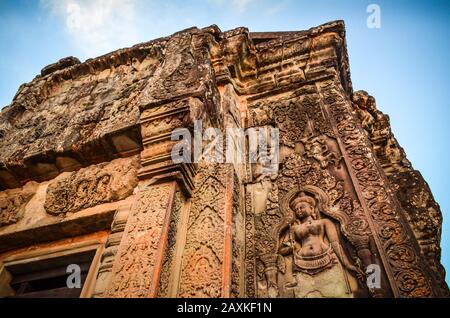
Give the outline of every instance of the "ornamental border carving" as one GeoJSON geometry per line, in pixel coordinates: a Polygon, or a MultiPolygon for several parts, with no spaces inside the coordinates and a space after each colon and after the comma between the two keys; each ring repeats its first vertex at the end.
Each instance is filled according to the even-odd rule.
{"type": "Polygon", "coordinates": [[[336,81],[331,80],[316,84],[324,110],[329,113],[332,125],[336,132],[340,146],[354,183],[358,191],[361,203],[366,211],[368,220],[387,273],[394,296],[407,297],[432,297],[432,290],[426,274],[421,263],[421,256],[416,247],[411,245],[413,240],[405,224],[401,219],[399,208],[386,185],[382,171],[378,165],[371,150],[370,145],[359,123],[355,118],[348,100],[343,96],[346,96],[336,81]]]}

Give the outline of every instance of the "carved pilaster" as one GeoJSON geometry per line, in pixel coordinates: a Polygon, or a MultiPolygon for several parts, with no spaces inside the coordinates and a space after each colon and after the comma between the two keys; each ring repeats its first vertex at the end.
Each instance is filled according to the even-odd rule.
{"type": "Polygon", "coordinates": [[[186,233],[187,221],[190,205],[181,191],[177,191],[175,195],[174,202],[173,212],[171,216],[168,232],[168,238],[167,247],[165,251],[164,258],[161,270],[161,275],[158,290],[158,297],[176,297],[179,281],[179,276],[181,268],[181,261],[182,250],[184,246],[186,233]]]}
{"type": "Polygon", "coordinates": [[[186,242],[183,254],[182,269],[178,297],[229,297],[231,288],[232,240],[232,219],[233,173],[231,165],[202,163],[199,168],[199,172],[196,178],[195,189],[193,194],[186,236],[186,242]]]}
{"type": "Polygon", "coordinates": [[[130,213],[112,270],[112,277],[106,296],[111,297],[156,297],[157,289],[159,282],[159,276],[165,249],[167,245],[167,234],[173,206],[173,201],[177,186],[176,181],[159,184],[141,185],[135,202],[130,213]]]}
{"type": "Polygon", "coordinates": [[[141,132],[144,148],[141,154],[141,168],[138,174],[140,181],[137,191],[136,200],[131,210],[112,270],[112,278],[107,293],[107,297],[157,297],[161,285],[165,290],[161,293],[167,293],[168,279],[165,275],[160,284],[160,273],[168,274],[162,269],[170,264],[172,255],[170,251],[174,250],[173,236],[180,224],[174,223],[178,218],[186,198],[190,196],[193,185],[193,179],[195,172],[193,163],[185,162],[176,163],[172,160],[171,153],[172,148],[177,141],[171,141],[171,134],[174,129],[183,128],[187,125],[193,100],[189,98],[184,100],[162,104],[149,104],[141,108],[141,132]]]}
{"type": "MultiPolygon", "coordinates": [[[[172,147],[180,140],[171,140],[172,134],[176,129],[187,129],[192,133],[195,120],[217,121],[216,100],[218,94],[215,85],[210,61],[205,58],[209,46],[207,40],[213,36],[193,28],[176,34],[165,43],[164,62],[144,89],[139,99],[141,136],[144,149],[141,153],[141,168],[138,174],[140,180],[135,201],[122,238],[113,268],[112,278],[107,295],[113,297],[146,297],[167,296],[174,293],[174,282],[177,278],[177,269],[168,275],[173,263],[180,262],[181,255],[179,242],[183,242],[182,237],[178,242],[174,242],[176,233],[181,232],[187,219],[182,212],[186,199],[190,197],[194,186],[195,166],[191,161],[174,162],[172,155],[172,147]]],[[[185,140],[186,144],[192,140],[185,140]]]]}
{"type": "Polygon", "coordinates": [[[401,208],[393,196],[383,171],[374,157],[368,139],[361,126],[352,112],[352,106],[342,89],[335,81],[329,80],[317,84],[324,106],[330,117],[338,135],[340,146],[347,164],[351,172],[352,180],[359,194],[361,202],[366,213],[370,229],[383,261],[383,265],[388,277],[394,296],[399,297],[429,297],[433,295],[430,282],[429,275],[425,269],[421,254],[409,228],[402,218],[401,208]]]}
{"type": "Polygon", "coordinates": [[[114,216],[113,222],[111,226],[111,231],[106,242],[105,247],[100,260],[100,266],[98,272],[95,288],[93,293],[93,297],[103,297],[107,287],[110,281],[112,269],[117,252],[125,227],[128,217],[131,206],[129,205],[124,205],[119,208],[116,212],[114,216]]]}

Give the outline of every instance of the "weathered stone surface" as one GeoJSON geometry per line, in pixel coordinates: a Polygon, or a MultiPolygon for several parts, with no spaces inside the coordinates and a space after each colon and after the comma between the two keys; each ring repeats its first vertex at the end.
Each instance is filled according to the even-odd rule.
{"type": "Polygon", "coordinates": [[[22,219],[23,217],[25,205],[26,205],[34,194],[36,190],[36,186],[33,184],[31,184],[21,189],[7,190],[0,193],[0,227],[16,223],[22,219]]]}
{"type": "Polygon", "coordinates": [[[47,213],[55,215],[78,211],[101,204],[120,200],[124,199],[132,194],[134,189],[137,185],[137,172],[139,165],[138,158],[135,157],[127,159],[117,159],[109,163],[105,163],[99,164],[85,168],[62,177],[57,178],[48,185],[45,206],[47,213]]]}
{"type": "MultiPolygon", "coordinates": [[[[193,28],[80,63],[74,58],[63,59],[42,69],[42,74],[20,88],[11,105],[0,113],[0,251],[41,242],[76,236],[112,228],[98,262],[97,282],[91,293],[95,297],[428,297],[449,295],[440,258],[441,212],[420,172],[414,170],[392,133],[388,117],[376,109],[375,99],[364,91],[352,92],[343,21],[335,21],[304,31],[251,33],[245,27],[223,32],[215,25],[203,29],[193,28]],[[175,162],[170,154],[177,141],[171,138],[172,131],[180,128],[192,134],[196,120],[202,120],[201,134],[211,128],[219,128],[223,137],[227,128],[253,129],[279,135],[279,145],[270,144],[265,151],[274,162],[258,153],[251,164],[246,157],[243,162],[175,162]],[[377,268],[378,285],[367,285],[366,274],[377,268]],[[30,199],[28,189],[36,189],[30,199]]],[[[235,145],[244,144],[244,154],[250,155],[250,140],[237,138],[218,152],[226,153],[235,145]]],[[[205,137],[202,145],[211,146],[205,137]]]]}
{"type": "Polygon", "coordinates": [[[448,289],[445,283],[445,271],[440,262],[441,250],[440,246],[442,217],[439,205],[435,201],[428,185],[423,178],[419,171],[415,170],[407,159],[404,149],[400,146],[392,133],[388,117],[376,108],[375,99],[363,90],[354,93],[352,97],[354,105],[362,122],[363,127],[368,133],[376,154],[404,211],[407,220],[419,244],[423,254],[433,273],[439,289],[443,295],[448,295],[448,289]]]}
{"type": "Polygon", "coordinates": [[[59,70],[62,70],[71,66],[72,66],[76,65],[81,63],[80,62],[77,58],[73,57],[67,57],[62,59],[55,63],[49,65],[45,67],[41,70],[41,76],[45,76],[50,74],[59,70]]]}
{"type": "Polygon", "coordinates": [[[161,62],[161,44],[156,43],[143,44],[132,49],[118,51],[93,60],[89,60],[81,64],[76,64],[58,69],[21,86],[11,105],[2,110],[0,114],[0,177],[2,188],[14,188],[30,179],[41,181],[53,178],[61,172],[75,170],[93,163],[110,160],[129,152],[138,152],[141,147],[137,125],[139,114],[137,102],[138,96],[161,62]]]}

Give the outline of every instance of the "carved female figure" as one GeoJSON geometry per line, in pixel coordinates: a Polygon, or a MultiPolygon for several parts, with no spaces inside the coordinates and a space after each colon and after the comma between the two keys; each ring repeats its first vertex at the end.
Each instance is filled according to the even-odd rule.
{"type": "Polygon", "coordinates": [[[279,249],[280,254],[286,257],[286,282],[285,287],[288,289],[293,288],[295,297],[351,297],[351,290],[349,280],[345,269],[359,276],[361,274],[360,270],[351,264],[344,252],[340,244],[338,232],[335,225],[331,220],[324,218],[319,218],[319,212],[315,198],[302,193],[290,202],[289,206],[296,215],[289,227],[289,231],[282,239],[279,249]]]}

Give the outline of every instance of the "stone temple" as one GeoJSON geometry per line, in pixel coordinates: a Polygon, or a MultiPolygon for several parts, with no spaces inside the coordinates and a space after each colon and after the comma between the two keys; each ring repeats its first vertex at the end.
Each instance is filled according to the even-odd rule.
{"type": "Polygon", "coordinates": [[[441,212],[425,180],[412,166],[391,131],[389,117],[376,109],[375,99],[364,91],[353,91],[343,21],[335,21],[304,31],[254,33],[243,27],[223,32],[216,26],[187,29],[174,34],[82,62],[71,56],[46,67],[29,83],[21,85],[11,104],[0,112],[0,295],[6,297],[314,297],[445,297],[449,295],[444,269],[440,262],[441,212]],[[194,134],[198,121],[201,125],[200,145],[206,149],[221,149],[204,135],[214,127],[219,135],[234,127],[234,131],[270,132],[280,142],[263,148],[255,160],[249,160],[250,133],[225,143],[223,153],[240,144],[246,160],[173,160],[173,147],[182,145],[179,154],[189,157],[197,151],[189,139],[173,139],[174,130],[194,134]]]}

